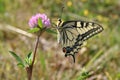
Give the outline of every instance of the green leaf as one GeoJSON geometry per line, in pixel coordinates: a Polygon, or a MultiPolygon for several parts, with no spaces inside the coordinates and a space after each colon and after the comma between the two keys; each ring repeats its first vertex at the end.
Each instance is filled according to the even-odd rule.
{"type": "Polygon", "coordinates": [[[25,67],[23,63],[18,63],[17,65],[22,68],[24,68],[25,67]]]}
{"type": "Polygon", "coordinates": [[[9,51],[13,57],[17,60],[18,64],[20,64],[24,66],[24,64],[22,60],[17,54],[12,51],[9,51]]]}
{"type": "Polygon", "coordinates": [[[57,34],[57,32],[50,29],[46,29],[46,32],[50,33],[57,34]]]}
{"type": "Polygon", "coordinates": [[[28,32],[33,33],[38,32],[40,29],[36,27],[37,28],[33,28],[28,31],[28,32]]]}
{"type": "Polygon", "coordinates": [[[32,64],[32,60],[33,56],[32,57],[32,52],[30,52],[27,56],[28,58],[28,62],[30,66],[32,64]]]}
{"type": "Polygon", "coordinates": [[[32,52],[31,52],[26,56],[29,58],[33,57],[32,56],[32,52]]]}
{"type": "Polygon", "coordinates": [[[43,26],[43,24],[41,19],[39,17],[38,21],[38,25],[41,29],[43,26]]]}
{"type": "Polygon", "coordinates": [[[26,57],[24,61],[25,61],[25,65],[27,65],[29,61],[28,62],[28,57],[26,57]]]}
{"type": "Polygon", "coordinates": [[[30,52],[25,59],[25,64],[27,65],[31,65],[32,63],[32,52],[30,52]]]}

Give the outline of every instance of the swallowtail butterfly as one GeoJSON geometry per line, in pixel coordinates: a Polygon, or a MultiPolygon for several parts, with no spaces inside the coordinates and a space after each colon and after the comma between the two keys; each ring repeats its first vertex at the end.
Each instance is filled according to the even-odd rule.
{"type": "Polygon", "coordinates": [[[63,47],[63,52],[65,53],[65,57],[70,56],[70,54],[73,58],[73,59],[75,63],[75,53],[78,53],[78,51],[81,47],[81,45],[82,45],[84,41],[97,34],[103,31],[103,27],[99,24],[95,22],[89,21],[78,20],[74,20],[63,22],[62,23],[61,19],[57,20],[59,21],[57,25],[58,39],[59,43],[61,43],[63,47]]]}

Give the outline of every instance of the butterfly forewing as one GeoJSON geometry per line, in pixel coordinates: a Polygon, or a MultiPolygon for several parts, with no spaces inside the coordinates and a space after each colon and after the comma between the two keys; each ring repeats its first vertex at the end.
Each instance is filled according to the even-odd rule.
{"type": "Polygon", "coordinates": [[[68,21],[64,22],[60,28],[61,28],[60,33],[60,34],[63,39],[62,39],[59,41],[63,43],[61,44],[65,47],[66,46],[73,46],[76,41],[79,41],[79,39],[76,38],[81,37],[80,41],[81,40],[82,42],[82,40],[86,40],[96,34],[102,31],[103,30],[102,26],[94,22],[81,21],[77,20],[79,21],[68,21]]]}

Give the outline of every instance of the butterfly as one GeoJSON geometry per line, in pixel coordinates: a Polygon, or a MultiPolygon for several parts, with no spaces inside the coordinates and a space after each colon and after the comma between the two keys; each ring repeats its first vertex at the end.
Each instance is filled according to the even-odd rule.
{"type": "Polygon", "coordinates": [[[103,27],[99,24],[95,22],[89,21],[78,20],[74,20],[62,22],[60,18],[58,21],[59,21],[57,25],[58,38],[58,42],[61,43],[62,47],[63,45],[63,52],[65,53],[65,57],[70,56],[72,56],[75,63],[75,53],[78,53],[79,49],[81,49],[81,47],[84,41],[97,34],[103,31],[103,27]]]}

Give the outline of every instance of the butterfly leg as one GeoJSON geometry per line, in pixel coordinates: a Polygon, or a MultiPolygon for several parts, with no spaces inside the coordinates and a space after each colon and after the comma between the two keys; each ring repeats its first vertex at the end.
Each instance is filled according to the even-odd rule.
{"type": "Polygon", "coordinates": [[[73,60],[74,64],[75,62],[75,54],[69,54],[71,53],[67,54],[66,52],[65,57],[70,56],[72,56],[73,60]]]}

